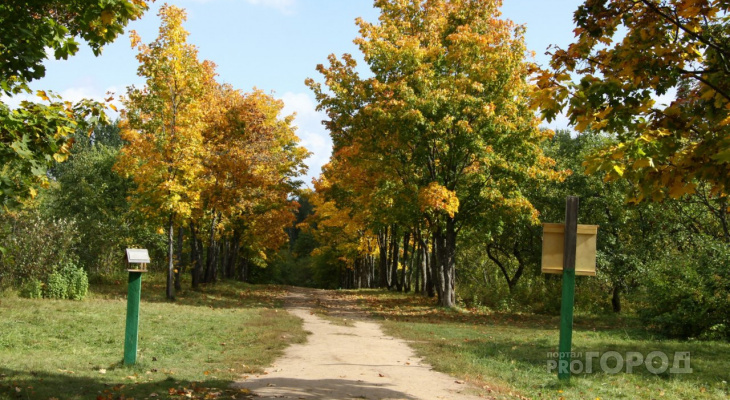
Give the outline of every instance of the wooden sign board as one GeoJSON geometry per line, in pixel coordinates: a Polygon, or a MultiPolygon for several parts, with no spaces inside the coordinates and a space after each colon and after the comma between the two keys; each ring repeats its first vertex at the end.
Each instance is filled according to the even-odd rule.
{"type": "MultiPolygon", "coordinates": [[[[563,268],[564,236],[564,224],[544,223],[543,228],[542,263],[541,269],[543,273],[562,274],[563,268]]],[[[591,276],[596,276],[596,241],[598,225],[579,225],[577,227],[576,260],[576,275],[591,276]]]]}
{"type": "Polygon", "coordinates": [[[128,262],[129,263],[145,264],[150,263],[150,258],[147,249],[126,249],[126,253],[128,262]]]}

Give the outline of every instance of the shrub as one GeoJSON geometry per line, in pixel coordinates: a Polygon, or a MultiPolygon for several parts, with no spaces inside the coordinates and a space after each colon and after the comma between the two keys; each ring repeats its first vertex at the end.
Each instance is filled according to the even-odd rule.
{"type": "Polygon", "coordinates": [[[43,294],[43,283],[39,279],[33,278],[29,280],[21,287],[20,294],[21,297],[29,298],[33,299],[42,298],[43,294]]]}
{"type": "Polygon", "coordinates": [[[0,237],[0,244],[5,250],[0,260],[0,286],[19,286],[33,279],[45,281],[54,270],[54,266],[76,261],[76,248],[79,235],[74,222],[63,219],[53,219],[43,218],[36,209],[17,213],[5,213],[0,219],[0,226],[2,230],[0,237]]]}
{"type": "Polygon", "coordinates": [[[730,273],[730,251],[727,244],[699,237],[697,245],[681,253],[672,253],[657,261],[653,267],[644,288],[645,306],[640,315],[649,326],[669,336],[687,338],[730,339],[730,273]]]}
{"type": "Polygon", "coordinates": [[[67,280],[68,294],[68,298],[75,300],[83,300],[88,293],[89,283],[87,274],[83,269],[73,264],[68,264],[61,269],[61,274],[67,280]]]}
{"type": "Polygon", "coordinates": [[[64,299],[68,298],[68,280],[62,275],[60,271],[54,271],[48,276],[47,283],[45,289],[44,297],[54,299],[64,299]]]}

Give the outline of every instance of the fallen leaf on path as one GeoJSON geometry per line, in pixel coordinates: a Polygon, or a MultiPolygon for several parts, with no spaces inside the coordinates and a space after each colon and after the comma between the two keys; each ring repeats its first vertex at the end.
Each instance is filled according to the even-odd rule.
{"type": "Polygon", "coordinates": [[[460,380],[456,380],[455,383],[460,384],[464,384],[465,382],[460,380]]]}

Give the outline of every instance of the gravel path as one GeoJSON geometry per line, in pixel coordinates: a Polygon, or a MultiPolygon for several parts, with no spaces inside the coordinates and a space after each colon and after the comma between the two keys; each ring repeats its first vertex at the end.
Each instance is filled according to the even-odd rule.
{"type": "Polygon", "coordinates": [[[442,399],[465,400],[481,398],[467,393],[474,392],[467,384],[447,375],[434,371],[417,356],[405,341],[385,335],[378,324],[364,317],[354,305],[327,295],[326,291],[303,289],[294,289],[287,298],[288,311],[304,320],[304,330],[311,332],[306,343],[291,345],[280,359],[262,375],[250,376],[234,385],[238,388],[248,388],[263,399],[420,399],[429,400],[442,399]],[[342,326],[320,317],[312,310],[323,302],[327,302],[328,315],[335,315],[353,320],[353,326],[342,326]]]}

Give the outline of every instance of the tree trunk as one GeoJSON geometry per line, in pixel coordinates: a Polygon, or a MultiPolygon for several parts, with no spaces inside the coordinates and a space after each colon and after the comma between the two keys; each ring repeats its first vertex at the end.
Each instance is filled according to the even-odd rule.
{"type": "Polygon", "coordinates": [[[397,230],[395,226],[393,226],[391,234],[391,275],[390,284],[388,289],[390,290],[394,288],[398,291],[402,291],[402,287],[399,280],[398,276],[399,256],[399,239],[397,236],[397,230]]]}
{"type": "Polygon", "coordinates": [[[421,293],[421,287],[422,261],[422,239],[419,230],[416,230],[414,234],[414,255],[411,257],[415,257],[414,264],[415,268],[414,287],[414,292],[417,294],[421,293]]]}
{"type": "Polygon", "coordinates": [[[431,298],[436,297],[436,285],[437,277],[436,270],[437,272],[436,263],[436,241],[432,234],[431,241],[432,245],[430,253],[427,250],[425,261],[426,261],[425,278],[425,285],[426,295],[431,298]]]}
{"type": "Polygon", "coordinates": [[[455,222],[453,218],[447,217],[445,233],[436,232],[437,241],[438,269],[440,281],[437,287],[439,294],[439,303],[442,307],[451,308],[455,306],[455,287],[454,283],[455,265],[455,255],[456,235],[455,222]]]}
{"type": "Polygon", "coordinates": [[[620,289],[620,285],[618,284],[614,284],[613,289],[611,302],[612,302],[613,311],[616,313],[620,313],[621,311],[621,304],[620,289]]]}
{"type": "Polygon", "coordinates": [[[191,271],[192,288],[196,290],[201,282],[202,272],[202,247],[200,242],[197,236],[196,227],[191,221],[190,225],[191,237],[191,262],[192,266],[191,271]]]}
{"type": "Polygon", "coordinates": [[[240,260],[240,266],[238,270],[238,279],[242,282],[246,282],[248,277],[248,258],[243,256],[240,260]]]}
{"type": "Polygon", "coordinates": [[[434,286],[434,290],[440,305],[443,292],[443,262],[441,255],[443,254],[445,246],[442,233],[438,231],[433,233],[433,246],[431,262],[431,278],[434,286]]]}
{"type": "Polygon", "coordinates": [[[228,266],[226,275],[228,279],[236,279],[236,267],[238,260],[238,255],[240,248],[240,233],[235,229],[232,237],[230,249],[229,254],[228,266]]]}
{"type": "Polygon", "coordinates": [[[368,255],[369,265],[369,269],[370,267],[368,278],[368,288],[375,288],[376,286],[375,278],[376,274],[376,264],[375,257],[371,255],[369,257],[368,255]]]}
{"type": "Polygon", "coordinates": [[[209,283],[215,282],[216,271],[217,263],[217,247],[218,243],[215,239],[215,228],[217,224],[217,218],[218,214],[216,212],[212,212],[212,218],[209,233],[209,238],[206,261],[205,276],[204,282],[209,283]]]}
{"type": "Polygon", "coordinates": [[[183,229],[182,225],[178,228],[176,252],[177,252],[176,258],[177,264],[177,268],[175,268],[174,281],[174,285],[175,291],[181,291],[181,282],[180,278],[183,271],[184,264],[183,261],[183,229]]]}
{"type": "Polygon", "coordinates": [[[410,285],[407,279],[407,274],[409,262],[408,253],[410,237],[410,232],[406,231],[403,238],[403,254],[402,263],[403,267],[401,273],[401,281],[399,287],[399,291],[410,292],[410,285]]]}
{"type": "Polygon", "coordinates": [[[385,232],[381,231],[378,235],[379,257],[379,288],[388,288],[388,257],[388,249],[387,232],[387,228],[385,228],[385,232]]]}
{"type": "Polygon", "coordinates": [[[174,226],[173,221],[174,215],[170,213],[168,224],[168,270],[166,288],[166,296],[168,300],[175,300],[174,283],[174,226]]]}

